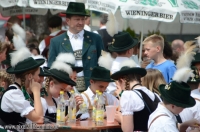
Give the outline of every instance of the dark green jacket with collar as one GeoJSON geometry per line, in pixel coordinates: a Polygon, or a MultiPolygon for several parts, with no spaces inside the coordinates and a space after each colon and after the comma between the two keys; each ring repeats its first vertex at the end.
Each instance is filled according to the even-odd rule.
{"type": "MultiPolygon", "coordinates": [[[[99,58],[101,54],[101,50],[105,50],[104,49],[103,43],[101,37],[97,34],[90,32],[84,30],[84,37],[82,51],[82,55],[83,67],[84,77],[90,77],[93,68],[98,65],[98,58],[99,58]]],[[[67,34],[67,32],[64,33],[51,39],[49,49],[48,63],[48,67],[51,67],[52,64],[55,60],[59,53],[64,52],[69,52],[73,53],[73,50],[70,42],[69,37],[67,34]]],[[[85,79],[86,89],[89,85],[89,80],[87,79],[85,79]]]]}

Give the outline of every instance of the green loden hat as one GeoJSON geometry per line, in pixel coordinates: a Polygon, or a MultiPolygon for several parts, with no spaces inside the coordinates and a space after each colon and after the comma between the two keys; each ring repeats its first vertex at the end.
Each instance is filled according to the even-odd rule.
{"type": "Polygon", "coordinates": [[[83,71],[83,67],[75,66],[75,62],[76,62],[75,56],[71,53],[61,53],[56,57],[56,61],[64,62],[66,64],[70,66],[71,66],[72,70],[77,72],[78,73],[82,71],[83,71]]]}
{"type": "Polygon", "coordinates": [[[79,67],[74,65],[70,63],[65,63],[71,66],[72,70],[77,72],[78,73],[82,71],[83,71],[83,67],[79,67]]]}
{"type": "Polygon", "coordinates": [[[199,70],[194,66],[192,66],[191,69],[193,70],[194,76],[195,77],[190,77],[188,81],[186,82],[193,83],[199,83],[200,81],[199,70]]]}
{"type": "Polygon", "coordinates": [[[46,67],[42,67],[44,68],[40,67],[40,72],[39,76],[50,76],[52,75],[44,71],[46,70],[43,69],[47,69],[47,70],[51,68],[46,67]]]}
{"type": "Polygon", "coordinates": [[[109,82],[113,82],[115,81],[111,79],[110,74],[110,70],[107,69],[103,67],[98,66],[96,67],[92,70],[92,72],[90,78],[86,78],[89,79],[95,80],[98,81],[109,82]]]}
{"type": "Polygon", "coordinates": [[[85,4],[83,3],[74,2],[70,2],[66,11],[66,15],[75,15],[86,16],[90,16],[89,13],[88,15],[85,9],[85,4]]]}
{"type": "Polygon", "coordinates": [[[133,67],[131,68],[127,66],[122,67],[118,72],[116,72],[113,74],[111,76],[112,79],[117,80],[121,77],[125,75],[132,74],[136,74],[141,75],[141,77],[145,76],[147,72],[146,73],[146,69],[138,67],[133,67]]]}
{"type": "Polygon", "coordinates": [[[194,57],[194,60],[193,60],[191,65],[193,66],[197,63],[200,63],[200,53],[196,53],[194,57]]]}
{"type": "Polygon", "coordinates": [[[65,71],[54,68],[50,69],[44,68],[44,72],[47,74],[49,75],[47,76],[51,76],[61,82],[65,83],[69,85],[76,86],[76,83],[72,80],[71,79],[69,76],[69,74],[65,71]]]}
{"type": "Polygon", "coordinates": [[[112,52],[120,52],[125,51],[132,48],[138,44],[138,39],[134,38],[132,38],[130,34],[127,32],[119,32],[119,33],[114,35],[113,40],[113,42],[108,46],[108,50],[112,52]]]}
{"type": "Polygon", "coordinates": [[[44,63],[46,61],[43,59],[39,59],[35,60],[31,57],[28,57],[28,58],[22,61],[21,61],[15,65],[15,67],[10,66],[10,67],[7,68],[6,72],[11,73],[9,74],[14,74],[26,72],[27,71],[38,67],[44,63]]]}
{"type": "Polygon", "coordinates": [[[173,81],[167,85],[163,84],[162,83],[159,87],[159,90],[161,94],[161,97],[169,103],[173,104],[179,107],[185,108],[194,106],[196,102],[195,101],[190,95],[191,91],[190,87],[189,86],[189,85],[184,82],[178,83],[180,82],[173,81]]]}

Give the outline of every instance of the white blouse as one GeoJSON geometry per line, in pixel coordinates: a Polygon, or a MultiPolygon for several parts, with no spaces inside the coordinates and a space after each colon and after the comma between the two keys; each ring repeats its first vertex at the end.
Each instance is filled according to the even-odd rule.
{"type": "MultiPolygon", "coordinates": [[[[8,112],[13,112],[20,113],[21,117],[23,117],[27,115],[33,110],[35,109],[31,106],[29,101],[25,100],[25,98],[22,91],[20,89],[16,84],[13,84],[8,87],[13,86],[17,88],[18,89],[12,89],[6,92],[2,98],[1,105],[2,106],[0,106],[3,111],[8,112]]],[[[24,130],[17,130],[20,132],[24,132],[24,130]]]]}
{"type": "Polygon", "coordinates": [[[9,86],[13,86],[17,88],[18,89],[12,89],[6,92],[2,98],[1,107],[2,110],[6,112],[15,112],[20,113],[21,117],[25,117],[24,116],[29,114],[34,108],[31,106],[29,101],[25,100],[25,98],[22,91],[21,91],[17,85],[13,84],[9,86]]]}
{"type": "MultiPolygon", "coordinates": [[[[45,116],[46,110],[46,109],[47,108],[43,107],[44,105],[45,107],[46,101],[43,97],[39,97],[41,98],[41,103],[43,108],[43,116],[45,116]]],[[[33,122],[32,121],[28,119],[26,119],[26,123],[28,124],[33,122]]]]}
{"type": "Polygon", "coordinates": [[[56,108],[55,104],[54,106],[49,106],[44,98],[43,99],[42,104],[43,108],[44,116],[48,108],[48,112],[51,113],[56,113],[57,108],[56,108]]]}
{"type": "MultiPolygon", "coordinates": [[[[144,107],[145,106],[142,99],[133,91],[129,91],[131,90],[127,91],[124,91],[121,97],[120,102],[121,109],[122,113],[122,115],[133,115],[134,112],[141,111],[144,107]]],[[[144,92],[149,96],[152,101],[154,101],[155,97],[155,93],[154,95],[150,90],[149,91],[146,87],[143,86],[135,88],[136,89],[142,90],[144,92]]],[[[142,96],[139,92],[135,90],[138,94],[142,97],[142,96]]]]}

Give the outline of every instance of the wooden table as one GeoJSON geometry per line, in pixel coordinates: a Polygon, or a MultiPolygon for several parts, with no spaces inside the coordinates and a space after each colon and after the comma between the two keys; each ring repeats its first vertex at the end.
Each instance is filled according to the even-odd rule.
{"type": "Polygon", "coordinates": [[[76,121],[78,122],[71,124],[73,123],[67,123],[66,125],[58,127],[60,128],[55,131],[56,132],[67,132],[65,131],[70,132],[98,132],[102,130],[110,129],[119,128],[121,127],[118,122],[115,121],[114,123],[107,123],[106,119],[105,121],[104,119],[104,125],[100,126],[98,126],[91,120],[88,120],[84,121],[76,121]]]}

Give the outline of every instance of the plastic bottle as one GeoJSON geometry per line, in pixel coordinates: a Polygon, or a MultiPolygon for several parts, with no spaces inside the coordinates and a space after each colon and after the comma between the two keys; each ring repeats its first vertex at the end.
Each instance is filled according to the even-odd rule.
{"type": "Polygon", "coordinates": [[[75,123],[76,121],[76,103],[74,91],[69,92],[71,93],[71,97],[69,98],[68,113],[68,122],[71,123],[75,123]]]}
{"type": "MultiPolygon", "coordinates": [[[[79,109],[80,113],[84,113],[88,112],[88,109],[86,104],[84,100],[83,100],[82,104],[79,105],[79,109]]],[[[82,96],[75,87],[74,86],[75,96],[82,96]]]]}
{"type": "Polygon", "coordinates": [[[57,109],[56,122],[58,125],[64,125],[65,123],[65,102],[64,95],[64,91],[60,91],[60,95],[57,106],[57,109]]]}
{"type": "Polygon", "coordinates": [[[96,120],[96,113],[97,103],[99,95],[99,90],[96,90],[96,94],[94,99],[92,113],[92,121],[95,122],[96,120]]]}
{"type": "Polygon", "coordinates": [[[101,92],[99,92],[99,96],[97,104],[96,113],[96,125],[99,126],[103,125],[104,119],[104,105],[105,103],[104,98],[101,92]]]}

